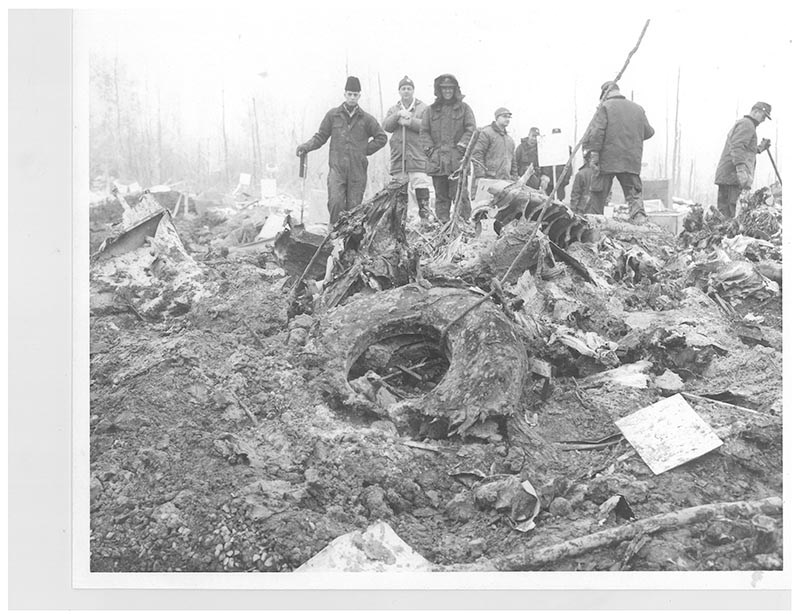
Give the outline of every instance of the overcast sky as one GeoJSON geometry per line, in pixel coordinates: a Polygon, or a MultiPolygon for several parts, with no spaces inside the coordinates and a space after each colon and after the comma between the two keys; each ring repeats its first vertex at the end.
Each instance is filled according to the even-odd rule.
{"type": "MultiPolygon", "coordinates": [[[[111,58],[117,55],[136,76],[161,92],[162,104],[178,100],[185,128],[199,134],[216,129],[222,88],[231,113],[246,113],[246,103],[254,93],[268,97],[271,109],[307,139],[314,133],[326,109],[341,103],[346,72],[360,77],[363,86],[362,107],[377,116],[397,100],[397,82],[406,73],[416,82],[416,97],[431,103],[433,78],[443,72],[455,73],[480,125],[489,123],[497,106],[508,106],[514,114],[510,128],[517,141],[534,124],[545,133],[558,126],[572,139],[576,126],[580,137],[594,110],[602,82],[615,77],[649,17],[651,22],[641,45],[620,82],[622,92],[644,106],[657,135],[645,145],[645,176],[656,176],[665,156],[665,137],[668,133],[671,162],[677,72],[680,68],[680,118],[685,178],[691,158],[696,160],[698,182],[713,183],[713,174],[727,130],[758,99],[773,104],[773,120],[759,128],[759,135],[774,139],[790,109],[789,94],[799,71],[789,60],[794,47],[791,3],[772,2],[536,2],[349,2],[311,1],[228,8],[173,10],[80,11],[78,35],[87,37],[91,52],[111,58]]],[[[769,160],[759,156],[759,176],[766,182],[769,160]]]]}

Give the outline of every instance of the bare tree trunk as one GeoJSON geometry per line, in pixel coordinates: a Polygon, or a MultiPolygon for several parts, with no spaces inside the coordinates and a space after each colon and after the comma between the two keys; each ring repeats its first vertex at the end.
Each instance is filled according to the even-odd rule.
{"type": "Polygon", "coordinates": [[[260,178],[263,167],[262,162],[261,146],[259,132],[257,110],[255,97],[252,97],[253,115],[254,136],[255,142],[257,170],[254,179],[257,185],[260,178]]]}
{"type": "MultiPolygon", "coordinates": [[[[115,102],[117,125],[117,137],[118,151],[124,152],[123,137],[121,114],[121,103],[119,91],[118,55],[114,57],[114,80],[115,102]]],[[[130,172],[131,161],[130,158],[130,141],[128,138],[128,147],[127,156],[123,153],[122,157],[120,160],[123,164],[127,164],[127,171],[130,172]]]]}
{"type": "Polygon", "coordinates": [[[225,116],[225,92],[223,88],[222,93],[222,116],[221,120],[222,128],[222,133],[224,156],[224,175],[226,184],[230,184],[229,169],[229,156],[225,116]]]}
{"type": "Polygon", "coordinates": [[[676,86],[674,132],[674,140],[672,166],[673,193],[678,192],[679,168],[678,148],[679,146],[679,103],[680,81],[680,66],[678,69],[676,86]]]}
{"type": "Polygon", "coordinates": [[[157,173],[156,180],[159,184],[164,181],[163,162],[163,151],[162,130],[161,107],[161,92],[159,86],[157,93],[157,100],[158,104],[157,111],[157,164],[156,171],[157,173]]]}
{"type": "Polygon", "coordinates": [[[665,145],[664,168],[664,178],[669,179],[671,174],[669,171],[669,131],[668,108],[668,96],[667,98],[665,108],[665,145]]]}

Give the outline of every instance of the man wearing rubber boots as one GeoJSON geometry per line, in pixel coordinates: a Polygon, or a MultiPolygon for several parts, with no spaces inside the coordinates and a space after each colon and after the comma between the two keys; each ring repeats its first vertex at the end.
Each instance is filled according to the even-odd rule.
{"type": "Polygon", "coordinates": [[[740,194],[752,187],[756,162],[756,155],[768,149],[771,144],[770,140],[765,138],[757,145],[756,127],[766,119],[771,119],[771,105],[764,102],[756,102],[749,113],[737,121],[729,132],[716,171],[715,182],[718,186],[718,208],[723,215],[729,218],[735,217],[737,204],[740,194]]]}
{"type": "Polygon", "coordinates": [[[430,202],[430,191],[433,186],[431,179],[425,171],[427,159],[423,151],[420,135],[423,113],[428,106],[414,96],[415,90],[414,83],[407,75],[399,83],[400,101],[389,109],[383,123],[384,130],[392,134],[390,141],[390,173],[394,179],[407,179],[409,186],[409,205],[417,204],[420,218],[424,224],[431,219],[430,202]]]}
{"type": "MultiPolygon", "coordinates": [[[[450,219],[452,205],[456,196],[458,181],[448,179],[452,173],[458,169],[476,125],[473,111],[464,101],[457,79],[451,74],[442,74],[434,80],[435,101],[424,111],[420,134],[424,152],[427,157],[426,171],[432,177],[435,193],[435,215],[443,223],[450,219]]],[[[467,192],[463,190],[461,201],[455,206],[461,218],[468,219],[471,209],[467,192]]]]}
{"type": "Polygon", "coordinates": [[[346,81],[343,104],[328,111],[323,119],[318,132],[309,140],[298,147],[296,153],[298,157],[311,151],[318,149],[330,139],[328,186],[328,207],[331,226],[337,222],[342,212],[352,209],[361,203],[366,188],[368,163],[367,157],[379,150],[386,144],[387,136],[375,118],[363,110],[358,104],[361,93],[361,86],[358,77],[349,76],[346,81]]]}
{"type": "Polygon", "coordinates": [[[629,220],[636,224],[644,224],[647,218],[642,201],[642,184],[640,176],[644,141],[654,136],[654,130],[648,121],[644,109],[639,105],[626,99],[620,92],[616,82],[608,81],[601,88],[601,99],[606,95],[591,124],[585,147],[590,156],[590,165],[597,171],[592,178],[589,213],[602,214],[615,176],[619,182],[629,208],[629,220]]]}

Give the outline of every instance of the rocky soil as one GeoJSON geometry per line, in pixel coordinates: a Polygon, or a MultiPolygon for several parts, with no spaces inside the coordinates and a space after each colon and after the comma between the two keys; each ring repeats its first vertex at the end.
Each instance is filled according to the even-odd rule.
{"type": "MultiPolygon", "coordinates": [[[[93,306],[91,318],[91,571],[293,571],[337,537],[382,520],[429,562],[444,567],[490,561],[519,550],[537,549],[632,521],[603,507],[613,495],[623,495],[636,519],[708,503],[760,499],[782,495],[782,318],[780,294],[728,302],[730,313],[696,285],[684,283],[686,270],[698,255],[658,229],[606,224],[604,242],[572,245],[569,251],[605,281],[597,287],[567,266],[550,280],[523,276],[513,289],[526,305],[515,318],[530,357],[552,364],[551,379],[530,371],[516,413],[502,424],[499,436],[434,439],[404,430],[388,419],[331,404],[318,383],[327,366],[316,351],[318,316],[287,317],[292,281],[267,248],[254,251],[227,249],[256,238],[251,230],[230,239],[259,216],[258,208],[236,218],[205,210],[175,220],[180,237],[202,272],[197,279],[208,291],[178,310],[137,309],[137,286],[93,306]],[[617,432],[613,421],[681,390],[695,410],[723,437],[722,447],[656,476],[623,438],[600,449],[571,450],[560,442],[599,439],[617,432]],[[542,507],[531,530],[521,532],[502,488],[514,495],[525,480],[536,489],[542,507]],[[616,381],[591,381],[592,375],[643,359],[651,362],[644,388],[634,388],[616,381]],[[741,326],[760,319],[745,336],[741,326]]],[[[742,570],[783,568],[781,517],[732,518],[722,516],[555,561],[549,570],[742,570]]],[[[93,249],[107,236],[119,210],[92,211],[93,249]]],[[[92,284],[93,294],[109,293],[108,280],[92,284]]]]}

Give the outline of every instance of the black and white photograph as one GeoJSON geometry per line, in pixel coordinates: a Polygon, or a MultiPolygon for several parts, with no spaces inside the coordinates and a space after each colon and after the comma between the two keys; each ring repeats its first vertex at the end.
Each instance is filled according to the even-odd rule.
{"type": "Polygon", "coordinates": [[[75,363],[72,385],[72,553],[76,588],[344,587],[375,578],[373,586],[518,587],[521,580],[548,588],[784,588],[783,239],[783,176],[791,179],[790,148],[792,26],[785,5],[670,3],[321,3],[154,5],[73,10],[75,182],[73,204],[75,363]]]}
{"type": "Polygon", "coordinates": [[[627,15],[595,41],[596,20],[542,11],[539,27],[503,18],[436,5],[416,24],[396,18],[394,9],[355,4],[351,13],[318,4],[313,14],[271,6],[246,14],[219,12],[81,11],[76,14],[89,45],[90,419],[90,552],[92,572],[541,571],[721,571],[782,569],[781,213],[780,116],[785,112],[764,57],[787,41],[764,39],[756,52],[735,40],[754,28],[747,18],[729,24],[714,50],[688,8],[651,19],[627,15]]]}

